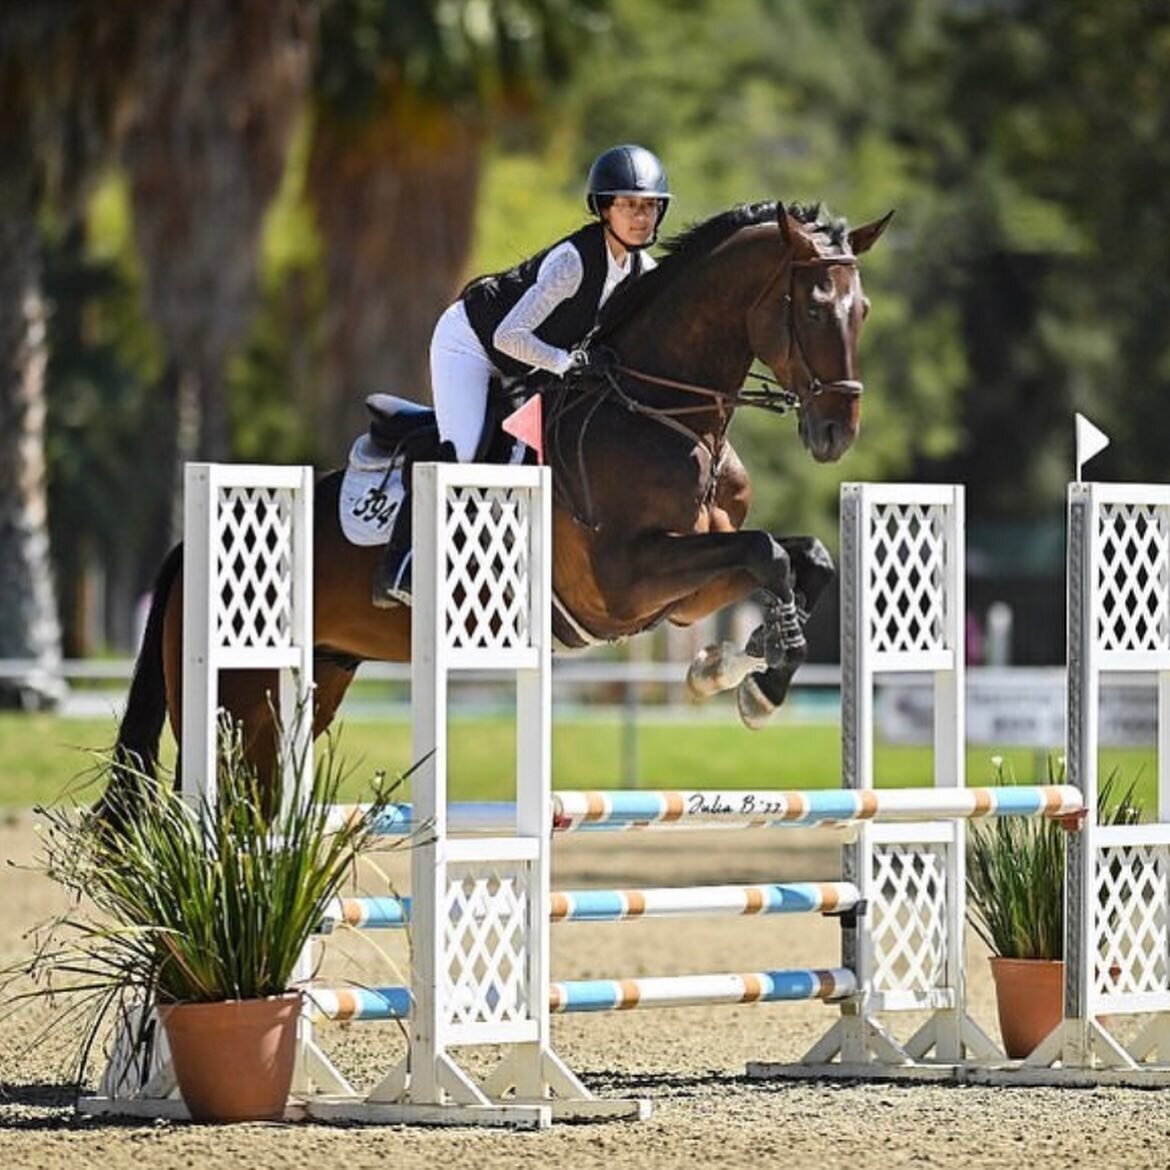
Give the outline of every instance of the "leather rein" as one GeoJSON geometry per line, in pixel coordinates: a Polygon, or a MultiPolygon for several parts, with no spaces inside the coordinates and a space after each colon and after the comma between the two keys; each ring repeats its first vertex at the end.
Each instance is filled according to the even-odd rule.
{"type": "MultiPolygon", "coordinates": [[[[781,416],[800,406],[802,399],[798,393],[785,387],[773,376],[759,373],[750,375],[762,384],[757,388],[744,388],[728,391],[655,375],[620,364],[613,371],[647,384],[657,385],[713,400],[720,411],[720,441],[734,411],[739,406],[755,407],[781,416]]],[[[858,259],[852,256],[827,256],[812,259],[791,261],[787,267],[789,286],[784,301],[788,316],[789,354],[791,359],[794,350],[809,376],[808,397],[815,398],[827,391],[858,398],[864,391],[863,381],[850,379],[823,380],[815,374],[796,325],[793,298],[796,270],[837,266],[857,267],[858,259]]],[[[677,416],[709,410],[706,404],[671,408],[647,406],[627,394],[614,377],[607,380],[629,411],[654,418],[669,427],[694,438],[694,432],[673,420],[677,416]]],[[[771,291],[774,286],[785,274],[784,266],[765,286],[752,305],[753,310],[771,291]]]]}
{"type": "MultiPolygon", "coordinates": [[[[724,453],[726,432],[735,409],[740,406],[752,406],[781,416],[802,405],[802,397],[770,375],[752,374],[762,384],[757,388],[740,388],[728,391],[648,373],[619,363],[604,375],[604,384],[627,410],[652,420],[679,434],[692,443],[698,441],[710,453],[711,467],[706,496],[714,496],[724,453]],[[719,427],[712,443],[679,420],[679,416],[709,411],[710,403],[675,407],[655,407],[642,402],[628,393],[621,384],[618,373],[639,382],[677,390],[713,401],[719,413],[719,427]]],[[[809,375],[809,399],[830,391],[851,397],[860,397],[864,388],[862,381],[848,379],[822,380],[814,373],[796,325],[793,296],[797,269],[826,268],[838,265],[856,267],[859,261],[854,256],[827,256],[804,260],[792,260],[767,283],[752,303],[750,314],[787,273],[789,285],[783,300],[787,311],[789,369],[794,351],[809,375]]],[[[571,508],[579,523],[595,528],[592,514],[592,497],[584,464],[584,438],[593,415],[607,396],[603,393],[595,400],[579,433],[576,454],[583,507],[571,508]]],[[[559,412],[555,412],[551,421],[555,426],[559,412]]]]}

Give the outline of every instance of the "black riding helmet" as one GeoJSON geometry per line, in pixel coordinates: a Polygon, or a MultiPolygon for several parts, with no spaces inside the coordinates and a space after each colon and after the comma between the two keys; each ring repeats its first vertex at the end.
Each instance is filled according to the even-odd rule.
{"type": "Polygon", "coordinates": [[[639,145],[625,144],[607,149],[595,159],[588,173],[586,202],[590,211],[598,217],[615,195],[657,197],[659,209],[655,225],[655,235],[665,216],[671,196],[668,179],[664,167],[655,154],[639,145]]]}

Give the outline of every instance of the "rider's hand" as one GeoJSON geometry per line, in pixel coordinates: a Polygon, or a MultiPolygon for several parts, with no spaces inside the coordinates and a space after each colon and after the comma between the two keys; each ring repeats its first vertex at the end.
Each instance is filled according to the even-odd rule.
{"type": "Polygon", "coordinates": [[[579,348],[572,351],[571,356],[572,363],[567,372],[571,374],[603,377],[610,373],[617,367],[619,360],[614,350],[607,346],[602,345],[589,348],[579,348]]]}

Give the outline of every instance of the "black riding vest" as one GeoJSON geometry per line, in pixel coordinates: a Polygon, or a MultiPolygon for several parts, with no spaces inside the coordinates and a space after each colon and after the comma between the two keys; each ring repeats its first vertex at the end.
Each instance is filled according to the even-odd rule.
{"type": "MultiPolygon", "coordinates": [[[[583,277],[577,292],[559,305],[533,332],[545,343],[568,350],[581,342],[595,325],[607,272],[608,260],[603,225],[592,222],[507,271],[477,278],[467,285],[461,295],[472,327],[496,368],[509,377],[521,376],[531,368],[501,352],[493,345],[493,337],[500,323],[536,280],[541,263],[553,249],[566,242],[574,246],[583,260],[583,277]]],[[[629,274],[617,287],[621,287],[641,272],[641,255],[633,251],[629,274]]]]}

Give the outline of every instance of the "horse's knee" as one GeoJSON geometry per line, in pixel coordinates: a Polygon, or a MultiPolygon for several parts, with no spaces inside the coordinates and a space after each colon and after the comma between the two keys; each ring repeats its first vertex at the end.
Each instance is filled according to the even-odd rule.
{"type": "Polygon", "coordinates": [[[759,532],[751,554],[752,571],[762,587],[783,601],[789,601],[792,597],[792,564],[790,556],[783,544],[766,532],[759,532]]]}
{"type": "Polygon", "coordinates": [[[809,536],[783,539],[781,543],[788,553],[791,564],[795,590],[799,596],[797,601],[805,611],[811,611],[825,587],[832,581],[836,574],[836,567],[832,557],[824,543],[818,538],[809,536]]]}
{"type": "Polygon", "coordinates": [[[814,573],[827,579],[835,575],[836,568],[832,557],[828,549],[820,539],[815,537],[807,537],[807,542],[802,550],[801,561],[797,571],[804,571],[810,573],[814,573]]]}

